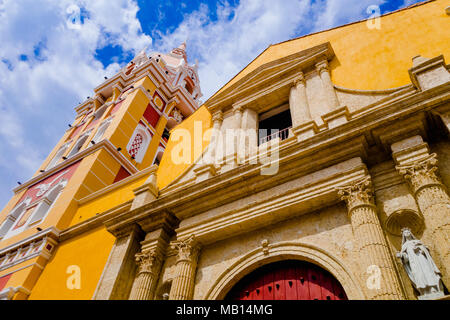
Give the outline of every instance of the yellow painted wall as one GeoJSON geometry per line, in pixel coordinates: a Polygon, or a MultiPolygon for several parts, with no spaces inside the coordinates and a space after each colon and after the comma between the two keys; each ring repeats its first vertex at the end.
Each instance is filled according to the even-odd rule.
{"type": "Polygon", "coordinates": [[[141,186],[145,181],[148,177],[148,175],[145,175],[135,180],[133,180],[126,184],[122,186],[81,205],[78,209],[70,225],[74,225],[81,222],[94,216],[98,213],[104,212],[108,210],[126,202],[134,198],[133,190],[141,186]]]}
{"type": "Polygon", "coordinates": [[[430,59],[444,53],[447,63],[450,63],[450,43],[448,33],[450,26],[450,16],[446,15],[445,8],[450,6],[450,0],[436,0],[416,7],[386,15],[381,18],[381,29],[368,29],[366,21],[356,23],[284,42],[271,46],[252,62],[219,91],[221,92],[260,66],[283,57],[329,41],[334,49],[337,58],[332,63],[332,80],[336,85],[348,88],[366,90],[376,90],[399,87],[411,82],[407,70],[412,67],[412,58],[419,54],[430,59]]]}
{"type": "MultiPolygon", "coordinates": [[[[190,164],[178,164],[174,163],[172,151],[173,151],[176,144],[181,143],[173,141],[174,134],[172,133],[176,130],[188,130],[191,134],[191,163],[194,163],[194,152],[194,125],[197,120],[202,123],[203,132],[212,127],[211,119],[211,115],[206,107],[202,106],[195,112],[193,114],[172,130],[166,149],[160,163],[157,173],[157,183],[159,188],[161,189],[168,185],[190,167],[190,164]]],[[[207,147],[209,138],[208,140],[203,142],[202,151],[207,147]]]]}
{"type": "Polygon", "coordinates": [[[55,254],[51,259],[42,273],[33,289],[29,299],[33,300],[50,299],[66,300],[67,299],[88,300],[92,298],[106,262],[116,238],[103,228],[98,228],[60,244],[55,254]],[[81,288],[71,290],[67,288],[67,280],[70,275],[66,273],[67,268],[72,265],[76,265],[80,267],[81,273],[81,288]]]}

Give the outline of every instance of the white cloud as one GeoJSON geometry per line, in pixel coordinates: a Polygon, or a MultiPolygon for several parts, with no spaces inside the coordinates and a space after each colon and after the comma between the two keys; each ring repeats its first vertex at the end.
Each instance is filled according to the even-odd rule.
{"type": "Polygon", "coordinates": [[[134,0],[107,1],[103,0],[64,0],[60,1],[42,0],[0,0],[0,38],[2,42],[0,49],[0,174],[0,207],[8,200],[15,181],[29,179],[62,135],[74,116],[73,107],[92,93],[93,88],[101,82],[104,75],[110,76],[119,69],[119,65],[115,63],[105,66],[95,58],[96,50],[106,45],[117,45],[132,53],[136,53],[151,44],[151,38],[143,33],[136,15],[139,8],[134,0]],[[80,8],[81,17],[74,16],[68,8],[80,8]]]}
{"type": "Polygon", "coordinates": [[[211,13],[207,5],[201,5],[199,9],[186,17],[182,23],[170,34],[161,34],[161,38],[154,46],[160,51],[167,51],[188,39],[188,49],[189,59],[198,58],[200,78],[204,98],[208,98],[257,55],[270,44],[289,39],[297,33],[302,27],[302,21],[307,19],[306,15],[309,7],[309,1],[303,0],[263,1],[259,0],[242,1],[236,8],[230,7],[226,2],[217,8],[217,20],[210,20],[211,13]]]}
{"type": "Polygon", "coordinates": [[[385,0],[321,0],[317,1],[303,0],[285,0],[281,1],[265,0],[244,0],[235,8],[231,7],[225,2],[218,6],[216,20],[211,19],[211,13],[208,5],[201,5],[198,10],[186,16],[184,20],[173,32],[159,35],[160,39],[155,44],[155,48],[160,51],[167,51],[188,39],[188,55],[190,59],[197,58],[199,62],[199,70],[202,89],[204,96],[203,100],[207,99],[266,48],[270,45],[284,41],[300,35],[322,30],[370,17],[366,10],[371,5],[381,5],[385,0]]]}
{"type": "Polygon", "coordinates": [[[386,2],[385,0],[322,0],[315,3],[313,12],[316,14],[315,31],[319,31],[327,29],[351,22],[367,18],[371,15],[366,10],[371,6],[379,6],[386,2]]]}

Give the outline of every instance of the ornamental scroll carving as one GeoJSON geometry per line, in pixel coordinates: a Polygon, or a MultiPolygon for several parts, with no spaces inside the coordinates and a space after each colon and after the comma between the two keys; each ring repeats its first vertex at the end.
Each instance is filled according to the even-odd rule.
{"type": "Polygon", "coordinates": [[[156,268],[160,265],[160,258],[155,249],[151,251],[146,253],[139,253],[135,255],[135,260],[138,266],[139,270],[138,269],[138,274],[145,273],[153,273],[156,268]]]}
{"type": "Polygon", "coordinates": [[[437,164],[436,154],[431,154],[430,156],[422,160],[413,163],[409,165],[402,165],[396,167],[399,172],[408,182],[415,193],[416,193],[422,188],[426,186],[438,185],[442,185],[437,173],[438,169],[437,164]]]}

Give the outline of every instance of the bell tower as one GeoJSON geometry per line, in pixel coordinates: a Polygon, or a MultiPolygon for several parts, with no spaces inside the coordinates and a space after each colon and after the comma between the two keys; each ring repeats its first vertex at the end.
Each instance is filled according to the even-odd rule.
{"type": "Polygon", "coordinates": [[[197,109],[200,105],[199,100],[202,95],[196,65],[190,65],[187,59],[185,42],[177,48],[166,54],[154,52],[149,55],[143,50],[116,74],[95,88],[93,95],[77,106],[75,119],[53,150],[31,178],[13,190],[15,194],[0,214],[0,265],[6,267],[24,259],[23,247],[11,252],[2,250],[7,247],[13,248],[16,243],[24,243],[32,239],[34,253],[38,255],[46,250],[51,254],[53,244],[46,246],[57,233],[72,224],[79,202],[159,162],[164,152],[171,130],[197,109]]]}

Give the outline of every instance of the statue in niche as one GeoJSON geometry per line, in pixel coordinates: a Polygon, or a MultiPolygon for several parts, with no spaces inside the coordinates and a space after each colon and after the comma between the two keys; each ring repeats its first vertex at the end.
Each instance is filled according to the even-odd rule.
{"type": "Polygon", "coordinates": [[[397,253],[397,257],[401,259],[404,268],[414,286],[420,294],[419,298],[420,300],[433,299],[444,296],[443,286],[441,280],[441,273],[432,258],[427,247],[419,240],[416,239],[409,228],[404,228],[402,231],[402,246],[401,251],[397,253]]]}

